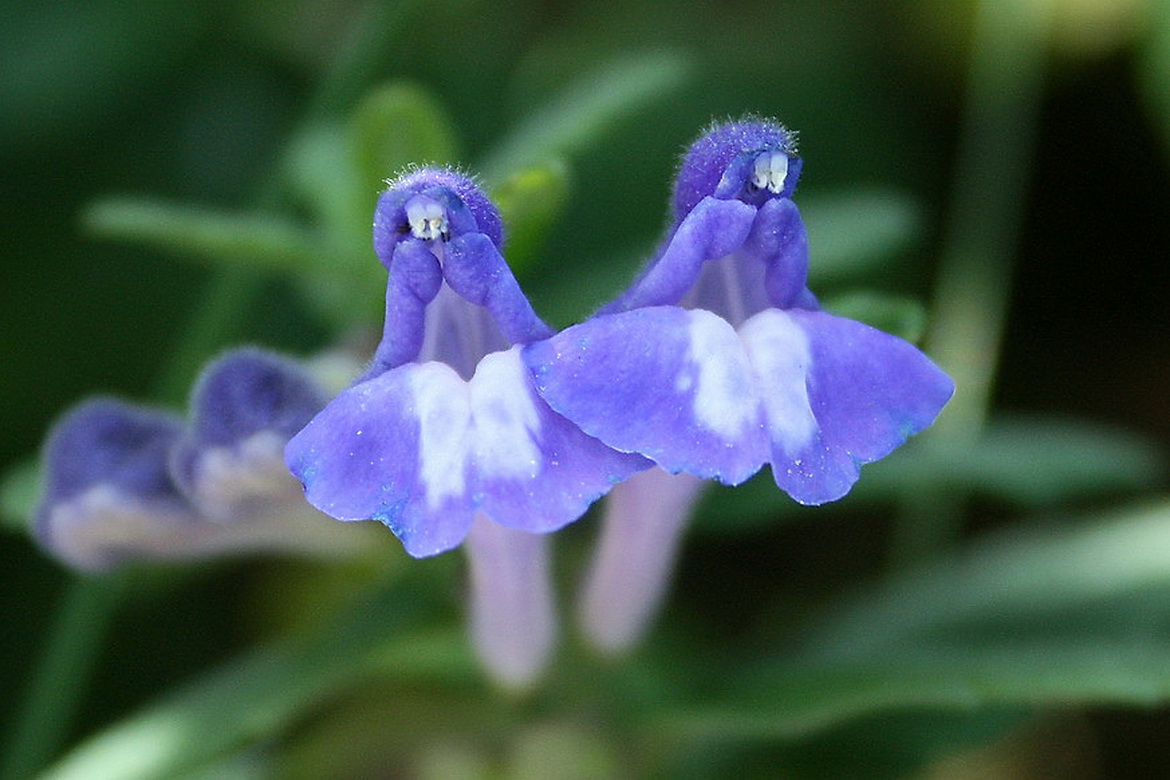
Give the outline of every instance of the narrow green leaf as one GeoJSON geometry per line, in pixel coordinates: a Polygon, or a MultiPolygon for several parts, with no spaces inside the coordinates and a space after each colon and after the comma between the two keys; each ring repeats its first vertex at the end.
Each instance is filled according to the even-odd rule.
{"type": "Polygon", "coordinates": [[[809,272],[811,286],[815,289],[864,276],[885,264],[890,258],[911,248],[921,238],[924,222],[920,205],[906,193],[890,189],[861,188],[813,198],[798,198],[809,236],[811,258],[809,272]]]}
{"type": "Polygon", "coordinates": [[[570,185],[568,168],[561,159],[553,159],[544,163],[520,170],[510,175],[493,190],[493,197],[500,210],[506,229],[508,263],[516,274],[522,274],[534,263],[548,236],[567,204],[570,185]]]}
{"type": "MultiPolygon", "coordinates": [[[[381,669],[381,658],[387,654],[386,646],[400,636],[410,640],[408,631],[433,611],[432,599],[416,588],[392,587],[368,599],[317,634],[303,640],[262,647],[232,663],[197,680],[160,702],[121,722],[83,743],[41,777],[57,779],[102,777],[117,780],[158,778],[194,771],[260,739],[277,735],[324,697],[351,686],[381,669]]],[[[401,659],[404,655],[390,652],[390,657],[401,659]]]]}
{"type": "MultiPolygon", "coordinates": [[[[840,504],[845,508],[878,502],[890,502],[928,487],[952,489],[1001,500],[1024,508],[1040,508],[1084,498],[1148,489],[1158,484],[1166,472],[1164,456],[1152,441],[1124,430],[1077,420],[1043,419],[1012,416],[993,419],[982,437],[971,446],[956,449],[913,440],[882,461],[864,466],[858,483],[840,504]]],[[[776,487],[767,469],[736,489],[713,484],[696,514],[696,529],[715,532],[746,531],[780,521],[803,517],[820,510],[799,506],[776,487]]]]}
{"type": "Polygon", "coordinates": [[[948,485],[1031,508],[1050,506],[1058,502],[1144,489],[1156,485],[1167,469],[1161,449],[1145,437],[1114,427],[1069,419],[1014,416],[995,419],[972,446],[957,448],[937,446],[909,446],[895,456],[866,467],[858,488],[866,499],[881,494],[904,494],[928,483],[948,485]]]}
{"type": "Polygon", "coordinates": [[[1148,4],[1145,10],[1149,17],[1143,27],[1145,35],[1139,50],[1136,72],[1139,84],[1143,90],[1145,99],[1150,106],[1155,122],[1161,133],[1163,142],[1170,150],[1170,3],[1162,1],[1148,4]]]}
{"type": "Polygon", "coordinates": [[[4,528],[26,534],[41,490],[41,475],[39,466],[35,460],[31,459],[11,465],[0,479],[0,519],[4,528]]]}
{"type": "Polygon", "coordinates": [[[375,193],[381,188],[380,184],[411,164],[452,164],[458,159],[457,137],[454,128],[441,103],[419,85],[399,81],[386,84],[370,92],[363,98],[351,120],[350,129],[351,144],[360,178],[360,186],[375,193]]]}
{"type": "Polygon", "coordinates": [[[1003,534],[964,554],[897,577],[841,602],[821,621],[800,631],[797,650],[744,673],[728,704],[667,717],[666,729],[682,735],[715,739],[796,739],[865,714],[919,708],[965,711],[991,707],[1023,707],[1059,704],[1161,704],[1170,697],[1170,500],[1126,511],[1077,528],[1051,526],[1025,533],[1003,534]]]}
{"type": "Polygon", "coordinates": [[[681,86],[689,72],[686,60],[677,54],[660,51],[610,63],[573,83],[549,104],[535,111],[482,161],[480,169],[489,181],[501,181],[512,172],[546,159],[571,154],[592,143],[616,120],[635,111],[645,110],[652,101],[681,86]]]}
{"type": "Polygon", "coordinates": [[[306,269],[314,264],[318,255],[314,236],[308,231],[285,219],[272,215],[227,213],[185,205],[170,204],[152,200],[128,198],[108,198],[92,203],[82,214],[83,227],[97,237],[129,241],[171,251],[215,265],[238,266],[285,271],[306,269]]]}
{"type": "Polygon", "coordinates": [[[371,244],[371,227],[375,203],[380,188],[377,183],[363,183],[350,142],[348,127],[338,121],[325,121],[308,127],[293,140],[286,158],[286,172],[293,190],[310,211],[312,219],[322,235],[321,246],[314,258],[313,272],[299,276],[300,289],[324,322],[332,323],[339,332],[345,332],[357,322],[374,327],[381,321],[385,271],[374,255],[371,244]]]}
{"type": "MultiPolygon", "coordinates": [[[[1165,502],[1119,514],[1089,525],[1070,529],[1049,524],[1042,530],[1003,535],[981,544],[977,550],[959,560],[940,562],[899,578],[896,582],[850,604],[814,644],[835,654],[852,654],[912,635],[920,639],[942,624],[957,632],[959,623],[991,618],[1013,628],[1011,635],[995,639],[1050,638],[1055,625],[1030,621],[1037,614],[1056,616],[1062,610],[1081,610],[1109,599],[1151,607],[1146,597],[1154,593],[1164,618],[1170,621],[1170,503],[1165,502]],[[1012,621],[1020,616],[1030,619],[1020,626],[1012,621]]],[[[1122,609],[1111,615],[1091,613],[1105,625],[1130,619],[1122,609]]],[[[1153,625],[1155,634],[1170,627],[1153,625]]],[[[1091,639],[1091,631],[1085,631],[1081,638],[1091,639]]],[[[1143,624],[1151,615],[1139,617],[1143,624]]],[[[1170,674],[1163,683],[1170,687],[1170,674]]]]}
{"type": "Polygon", "coordinates": [[[313,222],[327,238],[327,243],[336,250],[354,252],[360,247],[368,250],[374,202],[379,188],[375,185],[363,186],[349,143],[348,128],[339,121],[326,121],[306,127],[291,141],[285,162],[286,172],[293,191],[311,212],[313,222]]]}

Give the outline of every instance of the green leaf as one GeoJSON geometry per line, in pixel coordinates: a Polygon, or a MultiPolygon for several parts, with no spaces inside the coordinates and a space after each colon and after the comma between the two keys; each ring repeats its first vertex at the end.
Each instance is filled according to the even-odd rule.
{"type": "Polygon", "coordinates": [[[1149,103],[1154,120],[1161,133],[1164,145],[1170,150],[1170,3],[1162,2],[1148,3],[1146,10],[1149,16],[1143,27],[1145,38],[1140,47],[1136,71],[1139,84],[1143,89],[1145,100],[1149,103]]]}
{"type": "Polygon", "coordinates": [[[39,466],[33,458],[10,466],[0,479],[0,520],[5,528],[22,533],[28,533],[31,519],[41,492],[41,475],[39,466]]]}
{"type": "MultiPolygon", "coordinates": [[[[992,419],[983,436],[970,446],[948,447],[936,442],[912,441],[881,461],[863,466],[859,482],[839,504],[845,509],[878,502],[890,503],[928,488],[941,488],[994,498],[1022,508],[1042,508],[1074,500],[1147,489],[1159,484],[1166,470],[1161,450],[1150,440],[1121,429],[1075,420],[1015,416],[992,419]]],[[[820,510],[799,506],[776,487],[767,468],[760,474],[735,489],[712,485],[696,515],[696,529],[717,532],[744,531],[781,521],[792,520],[820,510]]]]}
{"type": "MultiPolygon", "coordinates": [[[[197,770],[263,738],[274,737],[309,711],[321,700],[385,670],[385,658],[396,664],[394,672],[409,676],[419,643],[410,630],[434,613],[433,599],[419,588],[389,587],[356,606],[322,631],[301,640],[262,647],[188,685],[167,698],[86,741],[41,776],[54,779],[103,777],[113,780],[166,777],[197,770]],[[399,642],[407,642],[406,650],[395,649],[399,642]]],[[[444,679],[458,681],[476,673],[469,656],[446,649],[451,644],[464,645],[462,633],[452,632],[440,648],[423,643],[440,661],[426,655],[419,658],[422,677],[438,666],[444,679]],[[450,665],[469,671],[462,677],[450,665]]]]}
{"type": "Polygon", "coordinates": [[[926,325],[926,314],[924,306],[916,300],[902,296],[887,295],[874,291],[859,291],[822,300],[824,308],[834,314],[863,322],[871,326],[914,343],[921,339],[926,325]]]}
{"type": "Polygon", "coordinates": [[[274,215],[227,213],[199,207],[166,203],[154,200],[129,198],[107,198],[92,203],[82,214],[83,225],[91,234],[103,238],[124,240],[175,252],[213,265],[238,266],[281,271],[300,271],[318,263],[319,250],[313,234],[290,221],[274,215]]]}
{"type": "Polygon", "coordinates": [[[453,164],[458,158],[457,137],[453,126],[440,102],[420,86],[404,82],[392,82],[370,92],[362,100],[352,118],[350,128],[352,148],[362,188],[376,194],[386,180],[412,164],[453,164]]]}
{"type": "Polygon", "coordinates": [[[324,322],[332,323],[339,332],[345,332],[356,322],[375,327],[381,321],[386,272],[374,255],[371,244],[372,215],[380,186],[376,183],[363,184],[351,146],[348,127],[336,121],[323,121],[306,128],[293,140],[286,158],[286,174],[295,193],[308,208],[322,235],[321,247],[315,257],[314,272],[299,276],[300,289],[324,322]]]}
{"type": "Polygon", "coordinates": [[[921,207],[910,195],[896,190],[869,188],[860,188],[823,196],[800,199],[801,210],[809,235],[811,258],[809,272],[810,284],[814,289],[858,278],[879,268],[894,256],[907,251],[921,238],[924,223],[921,207]]]}
{"type": "Polygon", "coordinates": [[[681,740],[673,758],[673,767],[679,768],[667,775],[682,774],[709,777],[864,778],[874,780],[915,777],[930,761],[963,750],[981,746],[1026,722],[1031,712],[1026,708],[991,708],[974,712],[944,712],[933,710],[876,713],[795,740],[771,741],[746,746],[741,739],[728,740],[697,738],[681,740]]]}
{"type": "Polygon", "coordinates": [[[520,170],[510,175],[493,190],[493,198],[501,213],[505,225],[509,265],[515,273],[522,274],[534,263],[553,227],[567,205],[570,187],[568,167],[561,159],[553,159],[541,164],[520,170]]]}
{"type": "Polygon", "coordinates": [[[370,232],[374,203],[378,190],[376,185],[363,186],[349,142],[348,128],[338,121],[323,121],[305,128],[294,137],[286,155],[285,170],[293,191],[311,212],[313,222],[327,237],[326,241],[332,248],[349,253],[370,249],[370,232]]]}
{"type": "Polygon", "coordinates": [[[697,709],[670,724],[682,734],[717,739],[797,739],[865,714],[912,708],[932,708],[963,712],[978,708],[1084,704],[1161,704],[1170,697],[1170,500],[1069,528],[1068,524],[999,535],[965,553],[889,579],[826,610],[826,617],[800,631],[796,650],[744,673],[733,701],[722,708],[697,709]]]}
{"type": "Polygon", "coordinates": [[[644,111],[652,101],[681,86],[688,75],[688,65],[681,56],[671,53],[652,53],[612,62],[574,82],[549,104],[535,111],[500,143],[481,163],[480,169],[489,181],[501,181],[511,173],[547,159],[571,154],[594,142],[615,121],[636,111],[644,111]]]}
{"type": "Polygon", "coordinates": [[[865,467],[857,489],[868,499],[873,494],[903,495],[931,482],[1003,500],[1024,508],[1038,508],[1072,500],[1142,490],[1156,485],[1165,473],[1165,460],[1159,448],[1149,439],[1119,428],[1072,419],[1006,416],[994,419],[974,445],[961,447],[929,446],[910,446],[881,462],[865,467]]]}

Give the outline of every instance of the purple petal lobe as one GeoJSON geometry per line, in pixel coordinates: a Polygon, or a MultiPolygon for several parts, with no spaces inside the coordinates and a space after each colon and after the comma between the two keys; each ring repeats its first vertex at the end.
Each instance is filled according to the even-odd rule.
{"type": "Polygon", "coordinates": [[[471,382],[472,413],[475,423],[474,457],[482,510],[502,526],[543,533],[559,529],[582,515],[595,500],[607,492],[613,485],[652,465],[644,458],[611,449],[550,409],[535,391],[532,380],[521,359],[520,347],[485,356],[471,382]]]}
{"type": "Polygon", "coordinates": [[[502,524],[530,531],[552,531],[574,520],[615,483],[650,464],[640,458],[612,451],[553,413],[536,395],[516,348],[484,357],[471,381],[464,381],[452,368],[437,362],[404,365],[345,391],[288,444],[285,455],[289,468],[304,484],[308,501],[321,510],[341,520],[377,519],[388,525],[414,557],[437,554],[461,544],[478,510],[502,524]]]}
{"type": "Polygon", "coordinates": [[[467,497],[466,447],[469,407],[465,385],[454,371],[440,363],[405,364],[342,392],[289,443],[284,454],[289,468],[305,487],[306,498],[313,506],[340,520],[378,519],[394,532],[413,556],[433,555],[460,544],[475,514],[467,497]]]}
{"type": "Polygon", "coordinates": [[[451,287],[463,298],[490,311],[501,331],[509,343],[525,343],[549,336],[552,331],[539,319],[499,251],[483,234],[475,233],[460,237],[450,242],[445,248],[446,260],[444,267],[444,276],[451,287]]]}
{"type": "Polygon", "coordinates": [[[731,325],[708,311],[658,306],[598,317],[525,349],[525,360],[535,378],[537,389],[552,408],[610,446],[623,451],[642,453],[670,472],[686,472],[736,485],[754,473],[768,457],[767,436],[747,354],[731,325]]]}
{"type": "Polygon", "coordinates": [[[108,399],[95,399],[78,406],[54,426],[45,450],[45,493],[35,515],[36,534],[43,545],[71,565],[90,570],[105,569],[128,557],[150,550],[171,530],[197,521],[195,510],[178,491],[167,470],[167,453],[181,435],[181,423],[173,415],[108,399]]]}
{"type": "Polygon", "coordinates": [[[605,312],[626,310],[640,307],[678,304],[699,278],[704,262],[718,259],[738,249],[750,233],[757,209],[737,200],[720,200],[708,197],[703,199],[677,227],[658,256],[641,277],[620,299],[603,310],[605,312]]]}
{"type": "Polygon", "coordinates": [[[206,514],[219,520],[246,513],[276,496],[286,495],[290,486],[296,487],[283,465],[283,445],[325,405],[326,396],[304,369],[292,361],[258,349],[246,348],[224,354],[204,370],[192,397],[192,426],[171,449],[169,461],[173,482],[206,514]]]}
{"type": "Polygon", "coordinates": [[[952,381],[913,345],[858,322],[815,311],[769,309],[749,319],[739,331],[751,359],[767,418],[773,476],[778,485],[802,504],[818,504],[842,498],[857,480],[861,465],[884,457],[911,436],[929,426],[953,393],[952,381]]]}
{"type": "Polygon", "coordinates": [[[807,291],[808,253],[808,236],[799,210],[792,200],[769,200],[760,208],[751,232],[746,240],[743,251],[760,259],[765,267],[764,287],[770,304],[776,308],[787,309],[799,304],[807,291]]]}

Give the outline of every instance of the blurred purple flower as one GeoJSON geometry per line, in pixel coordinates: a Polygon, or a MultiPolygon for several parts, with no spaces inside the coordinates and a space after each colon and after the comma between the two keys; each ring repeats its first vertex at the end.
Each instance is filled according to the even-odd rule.
{"type": "Polygon", "coordinates": [[[37,536],[47,550],[73,567],[97,572],[131,560],[180,560],[234,552],[284,549],[325,555],[354,549],[345,535],[330,531],[331,525],[303,501],[298,485],[283,467],[282,446],[324,403],[324,394],[298,364],[259,350],[243,349],[226,354],[205,368],[193,394],[190,426],[172,413],[110,399],[94,399],[77,406],[54,426],[45,449],[46,487],[34,519],[37,536]]]}

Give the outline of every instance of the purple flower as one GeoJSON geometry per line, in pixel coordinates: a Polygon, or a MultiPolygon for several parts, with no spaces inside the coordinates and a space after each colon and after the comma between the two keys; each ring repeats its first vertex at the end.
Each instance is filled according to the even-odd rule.
{"type": "Polygon", "coordinates": [[[97,571],[136,559],[188,559],[218,553],[271,549],[332,553],[351,548],[348,540],[330,531],[331,525],[304,503],[299,486],[283,467],[283,445],[324,403],[324,394],[298,365],[260,350],[244,349],[224,355],[204,369],[193,396],[190,426],[175,414],[110,399],[95,399],[79,405],[56,424],[45,449],[46,488],[34,520],[38,538],[47,550],[76,568],[97,571]]]}
{"type": "Polygon", "coordinates": [[[296,363],[259,350],[243,349],[224,356],[203,373],[193,395],[191,405],[191,428],[171,453],[171,472],[179,488],[211,518],[226,518],[246,514],[259,505],[302,500],[298,486],[284,467],[283,452],[286,442],[324,406],[327,397],[296,363]]]}
{"type": "Polygon", "coordinates": [[[792,196],[802,165],[795,152],[793,135],[775,123],[750,118],[716,126],[696,142],[683,160],[674,193],[674,224],[652,263],[625,294],[594,318],[526,348],[523,356],[546,403],[590,434],[620,451],[642,453],[664,469],[739,484],[769,462],[777,485],[802,504],[818,504],[842,498],[857,480],[861,465],[884,457],[911,435],[930,425],[953,393],[953,382],[913,345],[865,325],[823,312],[806,285],[808,254],[806,231],[792,196]]]}
{"type": "Polygon", "coordinates": [[[75,408],[57,423],[49,437],[44,454],[46,477],[44,494],[33,519],[37,537],[45,548],[70,565],[87,570],[103,570],[131,557],[166,548],[165,540],[197,522],[197,513],[170,478],[167,468],[168,452],[182,434],[182,420],[170,414],[109,399],[93,399],[75,408]]]}
{"type": "Polygon", "coordinates": [[[396,179],[378,201],[374,223],[374,249],[389,271],[384,334],[370,369],[361,380],[338,396],[287,444],[287,467],[303,482],[309,503],[339,520],[378,519],[390,528],[414,557],[433,555],[460,545],[480,512],[506,528],[549,533],[576,519],[613,484],[649,465],[644,459],[610,449],[552,411],[537,395],[520,357],[521,346],[553,335],[536,315],[500,253],[502,233],[498,211],[472,181],[459,173],[423,168],[396,179]]]}

